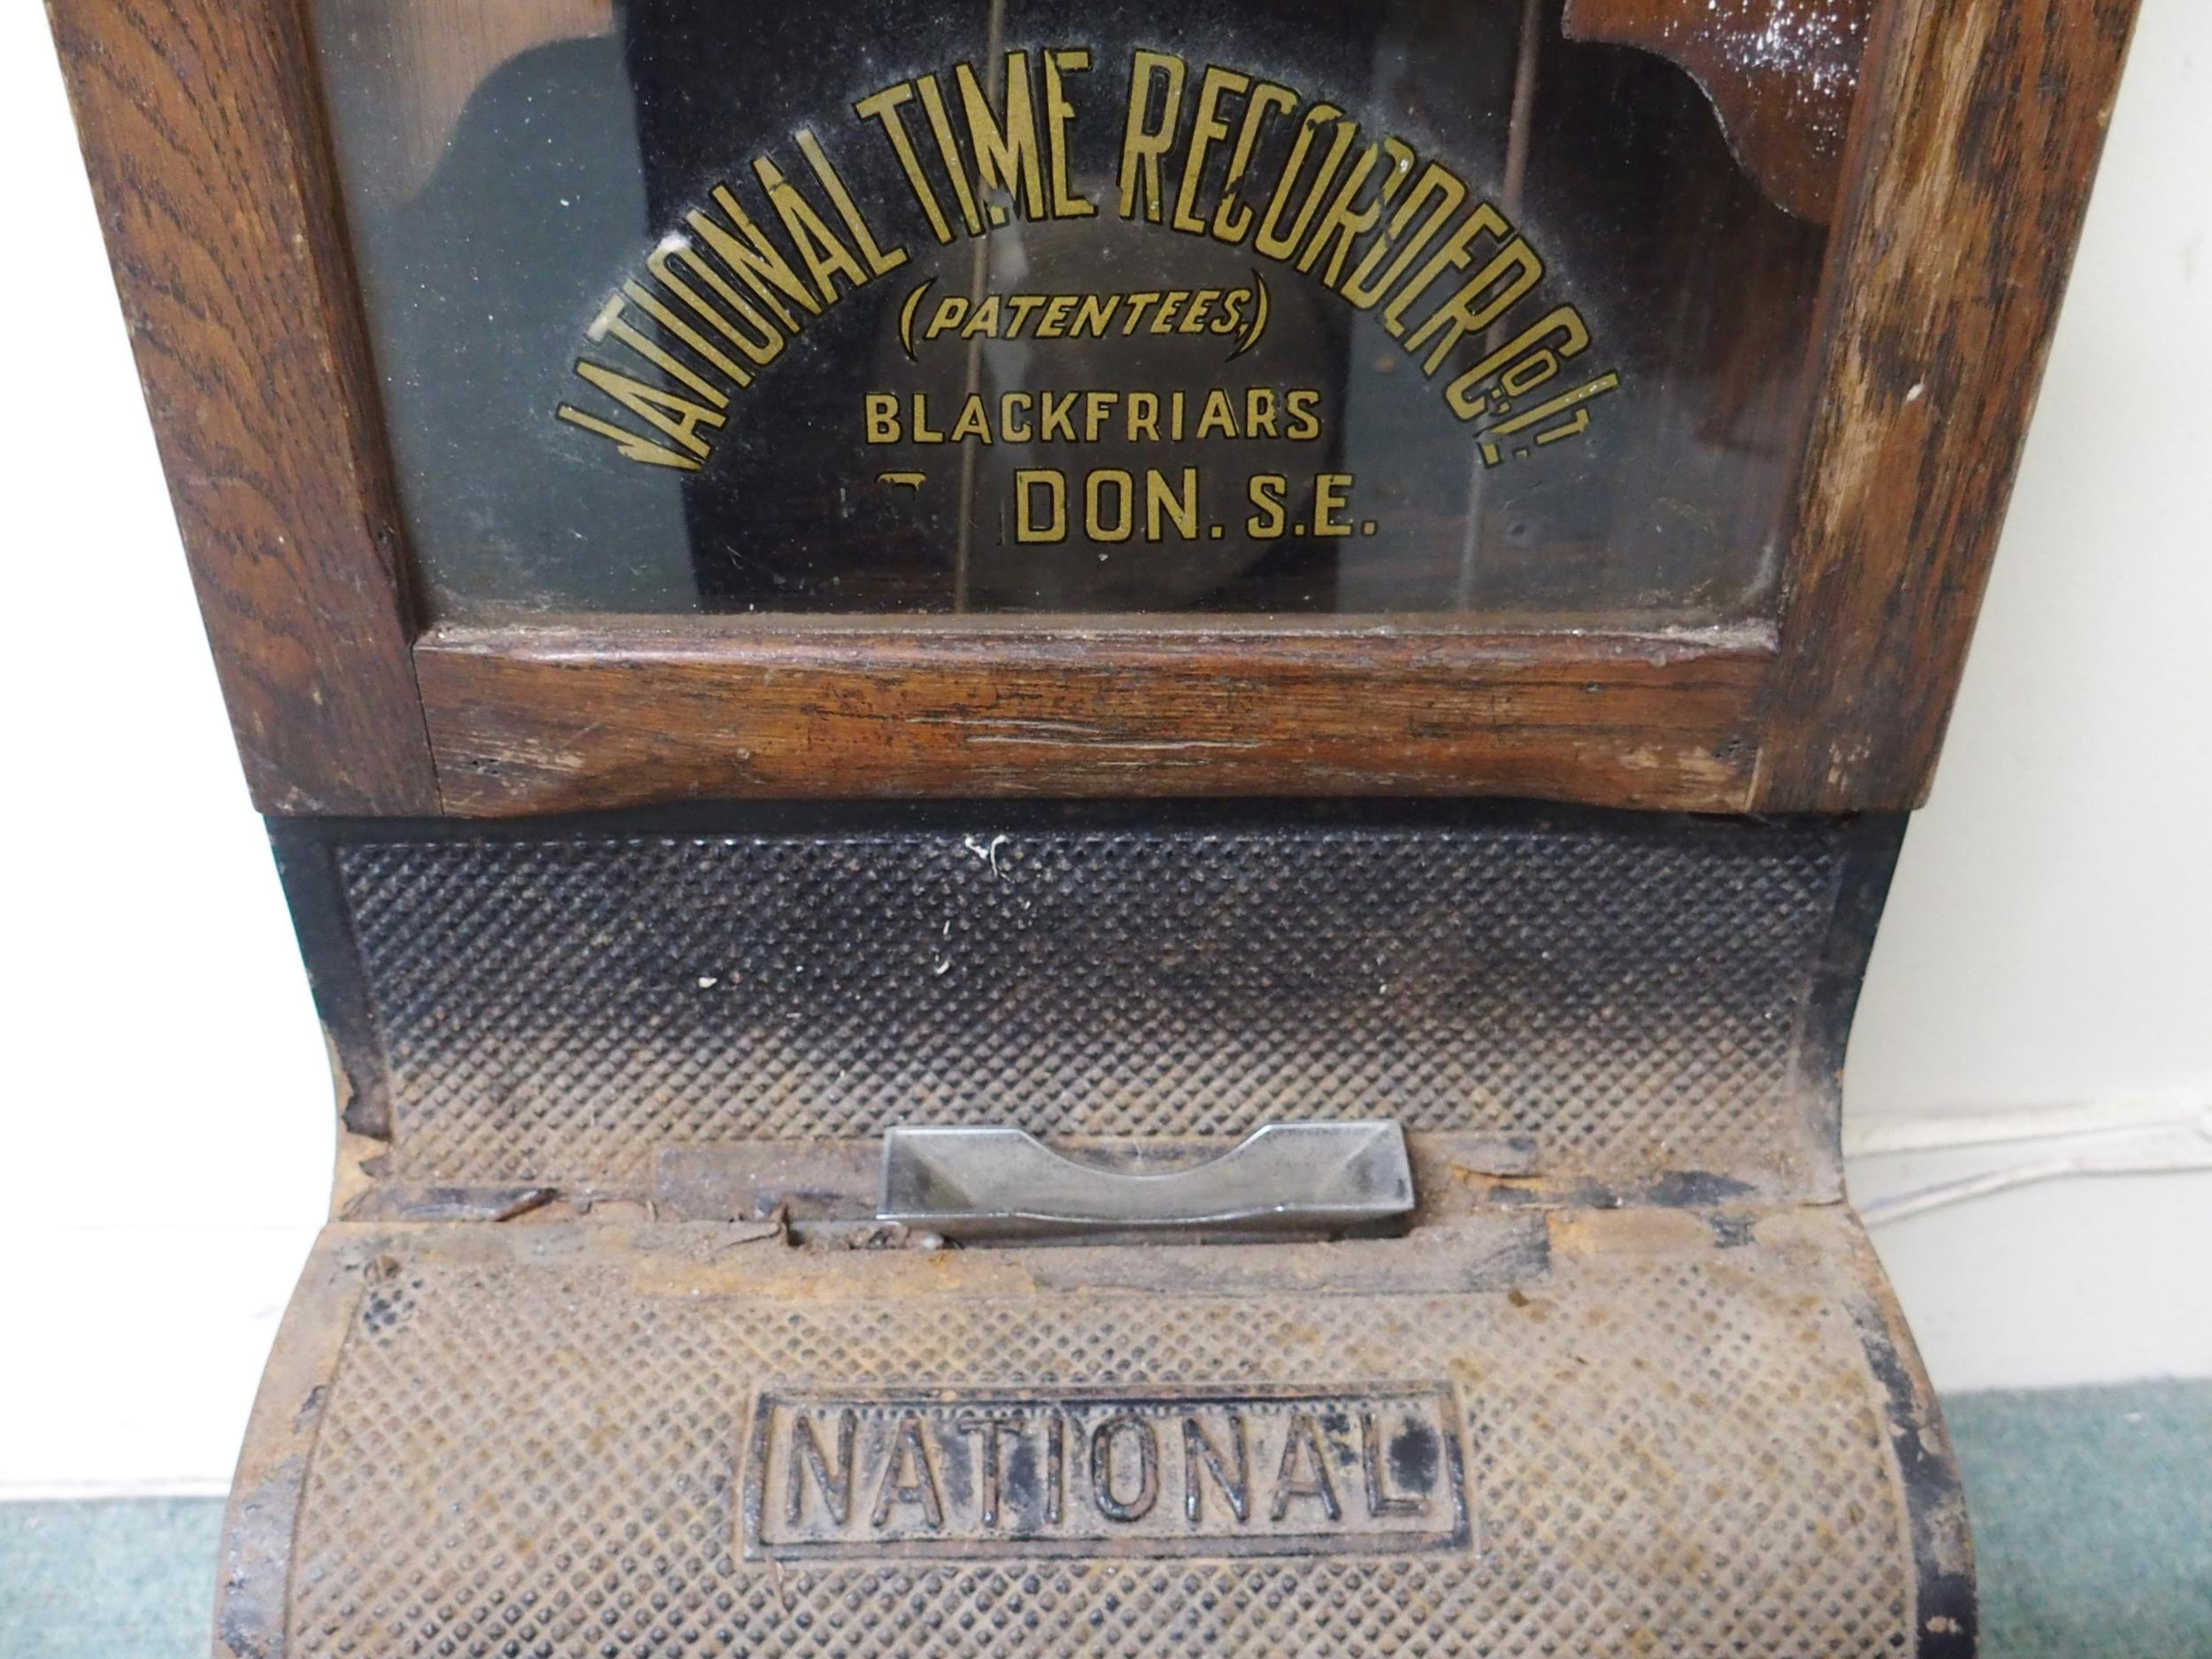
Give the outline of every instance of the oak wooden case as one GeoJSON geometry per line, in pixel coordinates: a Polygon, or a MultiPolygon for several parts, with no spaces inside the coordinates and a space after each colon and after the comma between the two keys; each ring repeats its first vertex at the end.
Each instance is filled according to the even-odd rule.
{"type": "Polygon", "coordinates": [[[2133,0],[1855,0],[1854,50],[1795,71],[1739,50],[1770,20],[1771,0],[1691,7],[1666,0],[1574,0],[1567,27],[1671,56],[1705,88],[1735,148],[1778,197],[1834,222],[1820,295],[1811,418],[1799,442],[1773,615],[1702,630],[1517,630],[1479,619],[587,618],[538,624],[431,624],[411,577],[306,22],[296,0],[51,0],[55,25],[188,555],[255,800],[268,813],[494,816],[743,795],[1502,794],[1638,807],[1758,813],[1910,807],[1926,792],[2001,519],[2129,34],[2133,0]]]}

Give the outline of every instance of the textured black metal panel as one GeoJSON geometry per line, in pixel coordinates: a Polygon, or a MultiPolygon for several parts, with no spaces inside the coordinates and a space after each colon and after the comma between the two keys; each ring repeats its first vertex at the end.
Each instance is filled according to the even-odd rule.
{"type": "Polygon", "coordinates": [[[1808,1190],[1833,1180],[1830,1084],[1874,908],[1861,902],[1838,940],[1839,895],[1881,886],[1895,833],[1877,825],[1726,823],[1517,810],[1090,823],[983,809],[885,826],[811,827],[730,811],[667,826],[594,819],[480,832],[364,825],[322,829],[355,961],[340,975],[367,1008],[396,1177],[427,1182],[641,1183],[658,1148],[675,1143],[874,1136],[890,1123],[1011,1123],[1047,1134],[1234,1136],[1269,1118],[1389,1115],[1415,1130],[1471,1130],[1526,1137],[1543,1171],[1615,1180],[1692,1170],[1808,1190]]]}

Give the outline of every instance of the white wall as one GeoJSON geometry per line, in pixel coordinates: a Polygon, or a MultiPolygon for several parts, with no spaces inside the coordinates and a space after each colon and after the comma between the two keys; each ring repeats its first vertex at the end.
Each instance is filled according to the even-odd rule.
{"type": "MultiPolygon", "coordinates": [[[[14,234],[0,281],[13,392],[0,403],[0,503],[12,626],[0,668],[12,722],[2,995],[9,1012],[0,1251],[0,1494],[222,1487],[273,1323],[321,1210],[332,1146],[324,1059],[258,823],[249,809],[202,640],[40,8],[0,6],[1,220],[14,234]]],[[[2199,0],[2150,0],[2013,518],[1933,805],[1912,833],[1852,1053],[1851,1112],[1902,1114],[2055,1102],[2212,1081],[2212,558],[2204,480],[2212,470],[2212,309],[2206,285],[2212,11],[2199,0]]],[[[2212,1371],[2212,1175],[2047,1186],[1891,1227],[1882,1242],[1940,1385],[1958,1386],[2212,1371]]]]}
{"type": "Polygon", "coordinates": [[[333,1134],[322,1046],[268,852],[247,798],[196,613],[41,5],[0,4],[0,220],[12,233],[0,278],[17,389],[0,402],[0,525],[11,643],[0,657],[10,810],[0,820],[0,987],[8,1037],[0,1089],[0,1495],[122,1488],[224,1489],[264,1355],[326,1198],[333,1134]]]}
{"type": "MultiPolygon", "coordinates": [[[[2146,0],[2078,259],[1932,803],[1911,826],[1848,1056],[1847,1111],[1855,1117],[2051,1104],[2171,1088],[2212,1094],[2212,7],[2201,0],[2146,0]]],[[[2119,1178],[2032,1188],[1887,1226],[1877,1236],[1939,1386],[2083,1382],[2162,1373],[2212,1376],[2212,1173],[2119,1178]]],[[[1939,1172],[1933,1158],[1916,1170],[1855,1169],[1854,1189],[1939,1172]]]]}

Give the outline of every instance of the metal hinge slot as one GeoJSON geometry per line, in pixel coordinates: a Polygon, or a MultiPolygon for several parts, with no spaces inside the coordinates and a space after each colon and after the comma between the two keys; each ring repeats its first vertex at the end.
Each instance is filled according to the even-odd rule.
{"type": "Polygon", "coordinates": [[[1098,1148],[1089,1159],[1069,1156],[1013,1127],[894,1127],[886,1133],[878,1218],[951,1239],[1189,1235],[1312,1235],[1373,1229],[1407,1216],[1414,1207],[1413,1182],[1403,1133],[1394,1121],[1274,1123],[1257,1129],[1226,1153],[1197,1164],[1148,1172],[1111,1166],[1118,1149],[1124,1164],[1142,1158],[1143,1146],[1098,1148]]]}

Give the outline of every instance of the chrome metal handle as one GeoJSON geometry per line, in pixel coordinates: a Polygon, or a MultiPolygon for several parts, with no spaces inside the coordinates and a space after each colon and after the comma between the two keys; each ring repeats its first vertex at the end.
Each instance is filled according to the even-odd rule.
{"type": "Polygon", "coordinates": [[[1152,1172],[1132,1172],[1070,1157],[1015,1127],[894,1127],[886,1135],[878,1218],[955,1239],[1120,1233],[1329,1232],[1385,1222],[1411,1211],[1415,1198],[1403,1133],[1394,1121],[1270,1123],[1227,1152],[1201,1164],[1152,1172]]]}

